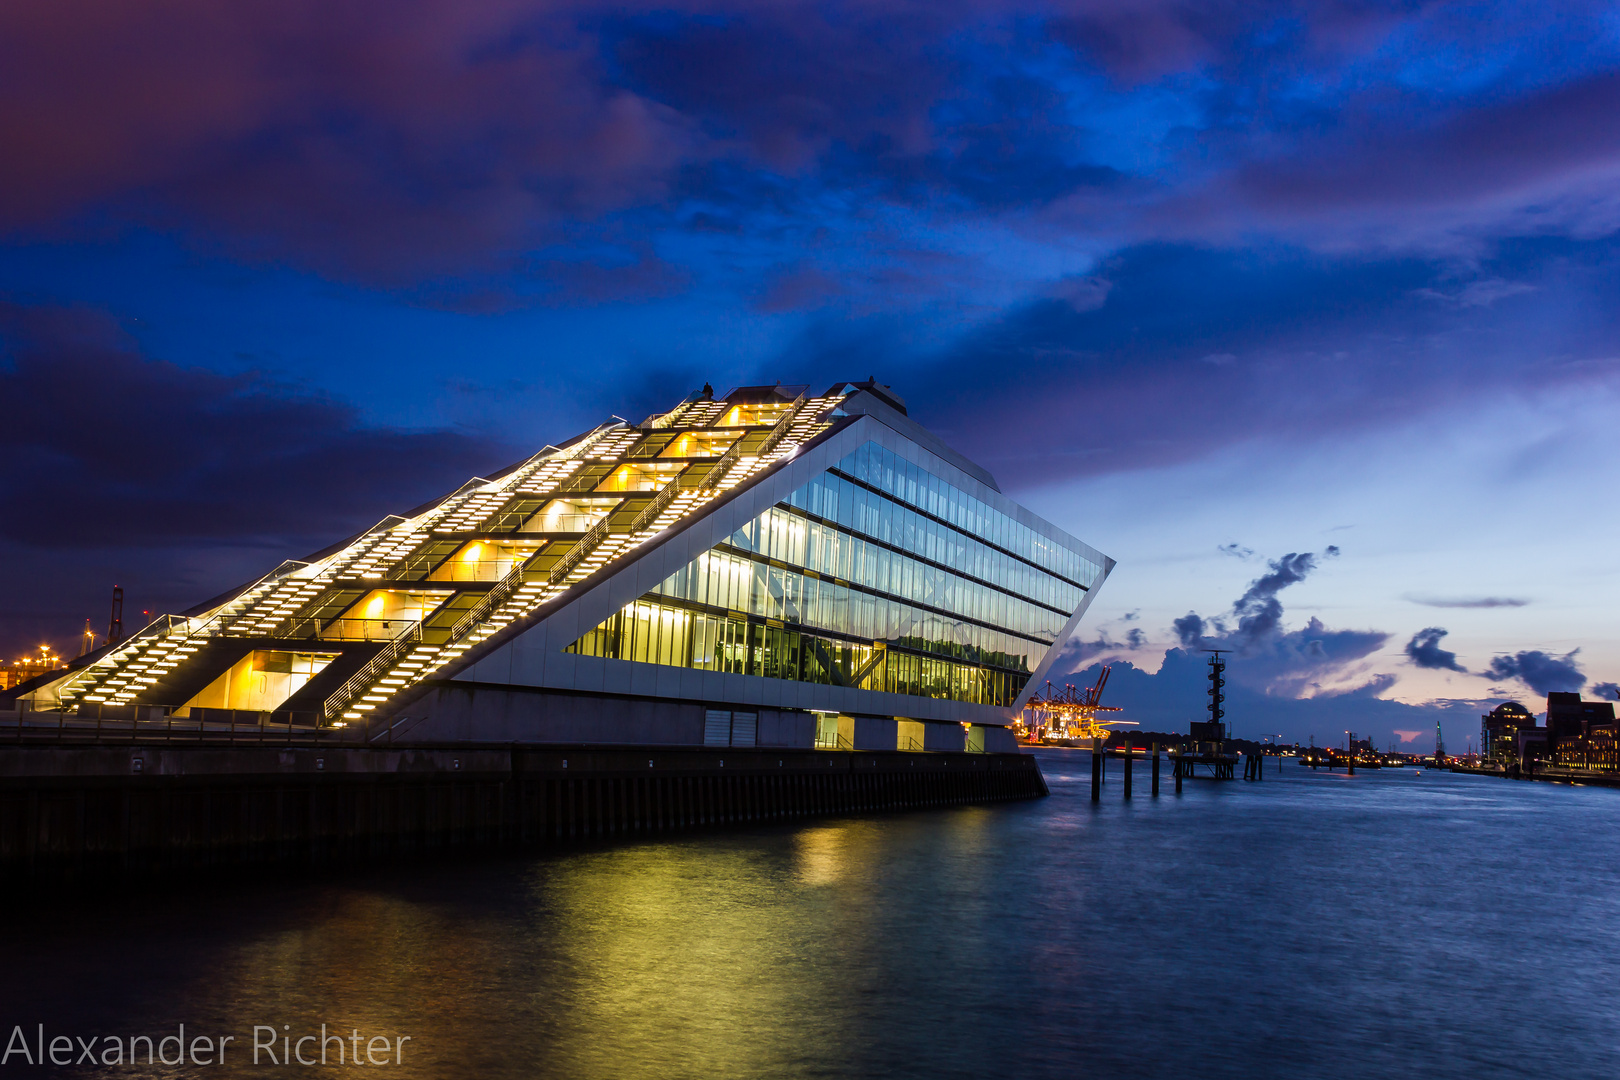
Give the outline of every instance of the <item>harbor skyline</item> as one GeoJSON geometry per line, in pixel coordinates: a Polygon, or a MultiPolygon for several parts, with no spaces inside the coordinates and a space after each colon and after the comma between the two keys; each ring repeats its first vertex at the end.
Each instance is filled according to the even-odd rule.
{"type": "Polygon", "coordinates": [[[0,88],[0,123],[20,164],[0,181],[0,395],[21,407],[4,434],[0,647],[16,657],[47,641],[69,656],[115,584],[129,591],[128,625],[236,587],[264,563],[308,553],[621,408],[649,412],[697,386],[874,376],[905,394],[915,417],[990,471],[1024,505],[1121,559],[1071,669],[1115,659],[1157,676],[1192,614],[1219,637],[1277,601],[1233,659],[1232,681],[1252,691],[1258,726],[1363,697],[1412,710],[1378,738],[1555,689],[1620,694],[1620,640],[1607,617],[1616,394],[1615,109],[1620,31],[1603,5],[1382,8],[1288,3],[1193,16],[1171,5],[673,7],[653,17],[589,4],[365,7],[339,22],[299,4],[250,6],[221,21],[180,6],[89,20],[68,5],[22,2],[0,13],[5,38],[29,43],[0,88]],[[1242,609],[1252,584],[1308,554],[1313,565],[1284,586],[1242,609]]]}

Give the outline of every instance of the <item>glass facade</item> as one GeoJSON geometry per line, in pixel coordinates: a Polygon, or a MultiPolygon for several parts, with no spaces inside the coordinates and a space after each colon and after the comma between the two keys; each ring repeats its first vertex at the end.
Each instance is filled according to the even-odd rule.
{"type": "Polygon", "coordinates": [[[864,644],[739,616],[708,613],[661,603],[637,600],[570,645],[567,651],[584,655],[855,688],[1002,706],[1011,705],[1028,678],[1028,674],[903,652],[877,643],[864,644]]]}
{"type": "Polygon", "coordinates": [[[1103,556],[1083,543],[1064,544],[1023,524],[876,443],[868,441],[845,458],[834,470],[874,487],[900,501],[920,509],[1021,558],[1026,559],[1073,583],[1089,586],[1100,576],[1103,556]]]}
{"type": "Polygon", "coordinates": [[[944,481],[868,442],[830,471],[803,486],[575,642],[568,650],[587,655],[1002,706],[1010,705],[1101,571],[1101,555],[1042,535],[944,481]]]}

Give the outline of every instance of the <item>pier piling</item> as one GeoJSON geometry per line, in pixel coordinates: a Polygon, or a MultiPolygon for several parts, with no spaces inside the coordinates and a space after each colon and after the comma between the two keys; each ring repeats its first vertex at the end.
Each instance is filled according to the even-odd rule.
{"type": "Polygon", "coordinates": [[[1101,740],[1094,737],[1092,752],[1092,768],[1091,801],[1095,803],[1100,801],[1102,772],[1102,761],[1101,740]]]}
{"type": "Polygon", "coordinates": [[[1159,743],[1153,742],[1152,747],[1151,797],[1158,797],[1160,786],[1160,760],[1159,743]]]}
{"type": "Polygon", "coordinates": [[[1122,763],[1123,771],[1123,798],[1127,800],[1132,799],[1133,759],[1130,745],[1126,744],[1122,763]]]}

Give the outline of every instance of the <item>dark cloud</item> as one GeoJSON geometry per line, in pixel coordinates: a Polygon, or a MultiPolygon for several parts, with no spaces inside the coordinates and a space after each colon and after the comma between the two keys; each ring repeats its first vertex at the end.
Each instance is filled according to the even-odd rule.
{"type": "MultiPolygon", "coordinates": [[[[1391,635],[1380,631],[1332,630],[1313,616],[1302,629],[1286,630],[1283,626],[1284,610],[1277,593],[1306,579],[1319,563],[1317,554],[1296,552],[1268,562],[1268,572],[1253,581],[1224,616],[1207,620],[1194,611],[1173,621],[1172,627],[1183,650],[1222,649],[1234,651],[1233,676],[1272,692],[1297,696],[1326,692],[1323,685],[1352,671],[1353,667],[1383,646],[1391,635]]],[[[1328,546],[1319,557],[1330,558],[1339,555],[1337,546],[1328,546]]]]}
{"type": "Polygon", "coordinates": [[[1600,682],[1592,685],[1592,692],[1600,698],[1611,700],[1620,700],[1620,684],[1612,682],[1600,682]]]}
{"type": "Polygon", "coordinates": [[[1106,629],[1099,629],[1096,638],[1090,641],[1082,641],[1068,650],[1074,661],[1108,652],[1137,651],[1146,645],[1146,634],[1139,628],[1131,628],[1126,634],[1123,642],[1113,640],[1106,629]]]}
{"type": "Polygon", "coordinates": [[[1320,698],[1346,698],[1377,699],[1380,695],[1394,686],[1398,680],[1396,674],[1382,673],[1373,676],[1363,683],[1344,690],[1339,690],[1316,695],[1320,698]]]}
{"type": "MultiPolygon", "coordinates": [[[[1116,248],[1162,240],[1227,243],[1233,235],[1283,237],[1332,230],[1339,249],[1388,250],[1395,239],[1458,219],[1498,227],[1524,213],[1581,201],[1620,154],[1617,77],[1594,61],[1590,41],[1607,39],[1604,15],[1577,3],[1530,22],[1511,4],[1463,19],[1452,5],[1369,6],[1352,2],[975,4],[675,3],[645,14],[597,1],[390,4],[360,0],[337,13],[311,0],[245,0],[222,10],[197,0],[107,8],[81,0],[16,0],[0,9],[0,133],[11,165],[0,178],[0,229],[46,232],[78,224],[153,226],[244,258],[286,260],[443,302],[496,305],[581,284],[586,298],[694,287],[702,276],[635,254],[633,240],[655,233],[811,231],[836,203],[859,239],[894,250],[895,207],[952,222],[958,215],[1043,216],[1038,227],[1116,248]],[[597,253],[588,259],[532,257],[559,248],[597,253]],[[1436,58],[1468,55],[1466,73],[1436,58]]],[[[1425,280],[1406,285],[1464,305],[1489,291],[1425,280]]],[[[1251,355],[1215,342],[1194,358],[1251,355]]],[[[735,268],[752,285],[750,259],[735,268]]]]}
{"type": "Polygon", "coordinates": [[[230,376],[168,364],[133,352],[106,321],[93,313],[12,308],[0,308],[0,333],[5,333],[6,363],[0,370],[0,400],[23,403],[0,428],[0,450],[9,466],[0,477],[0,500],[9,510],[0,520],[0,538],[54,548],[220,542],[343,534],[500,464],[509,451],[485,439],[448,431],[413,432],[366,426],[353,405],[254,375],[230,376]]]}
{"type": "Polygon", "coordinates": [[[1447,670],[1465,673],[1466,669],[1457,663],[1455,653],[1441,649],[1439,645],[1441,639],[1447,635],[1448,631],[1438,627],[1429,627],[1417,632],[1405,647],[1405,653],[1414,665],[1421,668],[1447,670]]]}
{"type": "Polygon", "coordinates": [[[1194,459],[1231,444],[1320,440],[1410,421],[1434,409],[1508,390],[1548,390],[1562,384],[1614,381],[1613,367],[1551,363],[1550,355],[1608,357],[1616,330],[1608,305],[1620,299],[1620,240],[1606,238],[1574,244],[1529,244],[1499,254],[1544,285],[1525,310],[1444,308],[1414,295],[1413,290],[1457,275],[1455,262],[1404,256],[1327,256],[1283,248],[1224,250],[1192,245],[1151,244],[1122,248],[1092,273],[1110,284],[1102,304],[1083,309],[1047,296],[1010,307],[927,352],[883,322],[841,321],[836,332],[814,328],[781,358],[804,369],[833,365],[850,352],[880,354],[890,382],[907,388],[914,413],[973,458],[1028,485],[1078,475],[1150,469],[1194,459]],[[1028,401],[1089,418],[1055,446],[1045,427],[1028,423],[1028,401]],[[1220,367],[1202,361],[1211,352],[1246,356],[1243,363],[1220,367]],[[1396,376],[1407,390],[1396,396],[1377,389],[1396,376]]]}
{"type": "Polygon", "coordinates": [[[0,400],[28,405],[11,409],[0,431],[0,450],[9,466],[0,477],[0,537],[8,569],[0,632],[63,638],[61,624],[100,615],[106,588],[122,583],[130,592],[133,609],[179,610],[289,557],[296,557],[457,486],[471,475],[497,468],[518,454],[489,440],[453,431],[408,431],[366,425],[353,405],[254,375],[226,376],[158,361],[134,351],[105,317],[89,311],[32,309],[0,306],[0,400]]]}
{"type": "MultiPolygon", "coordinates": [[[[1290,553],[1270,563],[1270,572],[1255,580],[1233,606],[1233,613],[1237,620],[1237,639],[1239,648],[1246,648],[1271,637],[1280,625],[1282,607],[1275,594],[1288,586],[1303,581],[1316,566],[1316,556],[1311,553],[1290,553]]],[[[1329,546],[1323,554],[1328,558],[1340,553],[1337,547],[1329,546]]]]}
{"type": "Polygon", "coordinates": [[[1506,607],[1514,608],[1526,606],[1530,601],[1526,599],[1503,597],[1471,597],[1447,598],[1408,596],[1408,600],[1421,605],[1442,608],[1483,609],[1506,607]]]}
{"type": "Polygon", "coordinates": [[[1172,626],[1182,646],[1186,648],[1198,648],[1204,637],[1206,625],[1204,619],[1192,611],[1188,615],[1173,620],[1172,626]]]}
{"type": "Polygon", "coordinates": [[[1539,696],[1552,692],[1577,692],[1585,685],[1586,679],[1575,658],[1580,650],[1576,649],[1560,658],[1538,650],[1519,652],[1510,656],[1496,656],[1483,674],[1496,680],[1517,679],[1539,696]]]}

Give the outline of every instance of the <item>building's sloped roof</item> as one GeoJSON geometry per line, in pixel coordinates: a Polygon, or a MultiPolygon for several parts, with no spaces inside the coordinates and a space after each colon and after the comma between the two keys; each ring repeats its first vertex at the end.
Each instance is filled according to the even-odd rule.
{"type": "Polygon", "coordinates": [[[303,561],[290,561],[222,601],[182,616],[165,616],[56,683],[47,692],[62,703],[139,704],[167,675],[215,637],[238,637],[273,643],[317,642],[340,621],[352,596],[424,583],[453,553],[479,541],[529,544],[498,579],[466,582],[444,592],[458,597],[419,619],[395,620],[402,632],[377,636],[382,646],[372,660],[321,703],[326,720],[339,723],[359,720],[423,679],[444,676],[500,630],[569,591],[735,488],[793,456],[799,449],[841,421],[840,405],[858,386],[840,383],[821,396],[801,387],[744,387],[720,398],[701,392],[635,426],[615,418],[561,447],[548,447],[494,479],[474,478],[447,496],[407,515],[388,517],[365,533],[303,561]],[[585,504],[579,522],[606,511],[589,529],[525,530],[544,507],[565,505],[585,504]]]}

